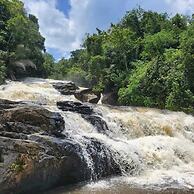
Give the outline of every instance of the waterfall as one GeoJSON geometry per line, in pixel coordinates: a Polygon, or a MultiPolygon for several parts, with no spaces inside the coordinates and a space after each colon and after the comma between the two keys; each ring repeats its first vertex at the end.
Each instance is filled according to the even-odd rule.
{"type": "Polygon", "coordinates": [[[118,107],[106,106],[101,104],[95,105],[89,105],[93,110],[94,113],[89,117],[83,115],[72,111],[62,111],[55,104],[60,101],[68,101],[79,102],[73,95],[61,95],[58,91],[54,89],[52,85],[56,80],[32,78],[27,78],[21,82],[11,81],[4,85],[0,86],[0,98],[17,101],[24,101],[39,104],[54,112],[58,112],[63,116],[65,123],[65,128],[64,133],[71,142],[79,145],[79,149],[80,155],[86,163],[88,167],[91,181],[100,178],[104,164],[111,171],[112,166],[116,167],[120,175],[129,184],[158,187],[165,186],[171,186],[183,188],[194,188],[194,116],[180,112],[170,112],[172,111],[135,107],[118,107]]]}

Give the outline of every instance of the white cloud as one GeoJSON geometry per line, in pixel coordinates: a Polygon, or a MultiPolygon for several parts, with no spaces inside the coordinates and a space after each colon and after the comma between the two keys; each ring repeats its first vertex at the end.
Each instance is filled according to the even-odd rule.
{"type": "MultiPolygon", "coordinates": [[[[50,50],[56,50],[57,53],[61,53],[63,56],[70,51],[79,48],[86,33],[91,33],[95,31],[97,27],[101,29],[105,29],[109,26],[110,22],[115,22],[119,20],[124,14],[128,10],[133,7],[137,7],[137,5],[152,5],[157,0],[149,0],[145,1],[139,0],[69,0],[70,5],[71,9],[69,11],[68,16],[61,11],[57,9],[57,4],[60,0],[26,0],[22,0],[29,13],[33,14],[38,17],[40,26],[40,30],[42,34],[46,39],[46,48],[50,50]]],[[[168,9],[170,6],[172,12],[190,13],[194,11],[194,0],[161,0],[161,5],[165,5],[165,1],[168,5],[168,9]]],[[[62,0],[60,1],[68,1],[66,0],[62,0]]]]}
{"type": "Polygon", "coordinates": [[[71,20],[70,20],[64,15],[65,14],[57,9],[56,10],[56,5],[57,1],[55,0],[23,0],[27,9],[28,12],[38,17],[40,26],[40,30],[42,34],[46,39],[45,43],[47,48],[57,49],[57,50],[61,52],[68,51],[77,47],[79,43],[77,43],[75,30],[71,20]]]}
{"type": "Polygon", "coordinates": [[[194,0],[165,0],[171,7],[173,12],[175,13],[179,12],[180,13],[186,14],[184,13],[192,14],[194,11],[194,0]]]}
{"type": "Polygon", "coordinates": [[[61,11],[56,8],[58,1],[56,0],[23,0],[23,1],[28,12],[38,17],[40,26],[40,30],[42,34],[46,39],[46,48],[51,49],[55,49],[62,54],[78,48],[80,48],[81,43],[83,38],[86,33],[91,33],[95,31],[96,27],[104,29],[110,24],[110,22],[118,21],[127,9],[126,3],[130,0],[122,0],[122,4],[119,0],[70,0],[71,9],[68,14],[68,17],[61,11]]]}

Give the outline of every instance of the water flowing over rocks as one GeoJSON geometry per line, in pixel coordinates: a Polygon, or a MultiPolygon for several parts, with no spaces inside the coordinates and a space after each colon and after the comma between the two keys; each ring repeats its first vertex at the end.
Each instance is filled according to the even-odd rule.
{"type": "MultiPolygon", "coordinates": [[[[91,153],[90,157],[94,164],[93,168],[88,168],[87,162],[83,156],[82,149],[78,143],[72,141],[69,137],[62,133],[65,129],[65,124],[63,119],[59,113],[52,112],[40,106],[29,104],[22,102],[16,102],[5,100],[0,100],[0,174],[0,193],[3,194],[19,193],[19,194],[39,191],[54,187],[58,185],[65,185],[71,183],[75,183],[86,180],[91,179],[95,180],[99,178],[116,174],[121,173],[118,166],[113,159],[112,154],[109,149],[95,138],[84,138],[87,142],[86,147],[87,152],[91,153]]],[[[68,111],[77,112],[88,116],[93,113],[93,109],[89,106],[80,103],[72,102],[59,102],[58,104],[63,110],[68,111]]]]}
{"type": "Polygon", "coordinates": [[[10,82],[0,87],[0,194],[32,194],[62,185],[62,186],[87,180],[92,182],[102,178],[116,176],[116,180],[123,180],[124,184],[151,189],[153,188],[158,189],[173,188],[193,191],[194,185],[193,163],[194,159],[194,117],[181,112],[173,112],[161,110],[136,107],[117,107],[84,103],[79,102],[73,95],[63,95],[53,87],[53,83],[58,83],[58,81],[33,78],[28,78],[20,82],[10,82]]]}

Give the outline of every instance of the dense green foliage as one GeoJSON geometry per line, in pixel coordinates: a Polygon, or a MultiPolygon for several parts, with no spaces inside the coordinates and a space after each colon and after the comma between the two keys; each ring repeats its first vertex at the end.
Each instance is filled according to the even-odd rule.
{"type": "Polygon", "coordinates": [[[128,12],[120,22],[115,25],[111,24],[111,27],[106,31],[102,31],[97,28],[97,33],[91,35],[87,35],[83,44],[83,49],[74,51],[69,60],[63,59],[55,66],[55,70],[51,73],[53,77],[61,77],[73,79],[75,81],[80,81],[90,86],[95,90],[103,92],[115,92],[118,96],[118,102],[123,105],[129,105],[165,108],[173,110],[194,111],[194,101],[194,27],[193,18],[191,18],[178,14],[171,18],[166,14],[161,14],[150,11],[145,11],[140,8],[128,12]]]}
{"type": "Polygon", "coordinates": [[[145,106],[163,108],[174,110],[182,110],[188,112],[194,112],[194,18],[188,17],[178,14],[171,18],[166,14],[160,14],[155,12],[142,10],[141,8],[127,12],[126,14],[118,24],[112,24],[108,30],[104,31],[99,30],[94,34],[88,34],[83,43],[83,48],[72,52],[69,59],[62,59],[56,63],[53,57],[49,54],[44,52],[44,39],[39,32],[38,20],[35,16],[26,14],[23,4],[20,0],[0,0],[0,85],[6,78],[12,78],[24,76],[39,76],[48,77],[56,79],[69,79],[88,87],[92,87],[94,91],[103,92],[112,92],[118,96],[118,103],[125,105],[145,106]]]}
{"type": "Polygon", "coordinates": [[[32,76],[34,75],[38,75],[40,76],[44,74],[43,61],[44,63],[43,53],[44,49],[44,38],[40,35],[38,21],[36,17],[32,15],[28,15],[25,13],[24,6],[22,2],[18,0],[0,0],[0,84],[4,81],[5,77],[12,78],[23,76],[24,73],[32,76]]]}

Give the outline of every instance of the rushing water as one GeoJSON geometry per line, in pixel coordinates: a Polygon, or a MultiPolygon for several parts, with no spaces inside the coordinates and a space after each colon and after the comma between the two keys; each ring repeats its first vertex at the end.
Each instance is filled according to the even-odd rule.
{"type": "MultiPolygon", "coordinates": [[[[144,188],[151,193],[157,193],[157,191],[168,189],[165,193],[173,193],[172,190],[177,193],[183,193],[183,191],[191,193],[194,188],[194,117],[181,112],[173,112],[162,110],[144,108],[126,107],[114,107],[102,105],[92,105],[95,111],[106,123],[108,130],[102,133],[98,131],[95,127],[84,119],[80,114],[71,112],[63,112],[58,109],[56,105],[56,101],[78,101],[72,96],[63,96],[52,87],[52,83],[57,81],[32,78],[28,78],[20,82],[10,82],[0,87],[0,98],[19,101],[32,101],[38,103],[52,111],[57,111],[63,116],[66,124],[64,132],[75,142],[79,144],[82,149],[82,154],[87,162],[88,167],[91,171],[91,182],[69,188],[61,189],[52,192],[52,194],[75,193],[81,194],[88,193],[145,193],[144,188]],[[96,175],[94,171],[94,163],[87,149],[91,138],[95,138],[111,151],[115,163],[118,164],[122,172],[122,176],[94,182],[96,175]]],[[[106,151],[97,154],[105,154],[108,159],[106,151]]]]}

